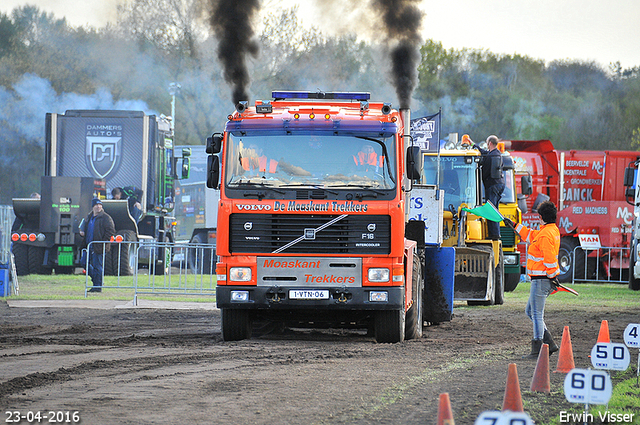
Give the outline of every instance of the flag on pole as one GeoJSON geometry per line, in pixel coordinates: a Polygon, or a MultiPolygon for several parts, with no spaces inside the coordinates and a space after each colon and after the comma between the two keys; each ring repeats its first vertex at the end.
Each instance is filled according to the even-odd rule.
{"type": "Polygon", "coordinates": [[[498,222],[504,220],[504,217],[493,204],[488,200],[484,205],[471,209],[464,207],[463,206],[462,210],[484,218],[491,221],[498,222]]]}
{"type": "Polygon", "coordinates": [[[414,144],[420,146],[422,151],[429,152],[439,152],[440,140],[441,117],[442,113],[441,108],[439,112],[429,116],[412,120],[410,124],[410,131],[414,144]]]}

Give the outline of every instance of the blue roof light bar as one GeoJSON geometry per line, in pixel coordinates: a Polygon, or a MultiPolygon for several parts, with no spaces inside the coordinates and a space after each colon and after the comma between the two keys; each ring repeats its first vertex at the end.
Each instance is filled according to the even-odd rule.
{"type": "Polygon", "coordinates": [[[350,100],[366,101],[370,99],[370,93],[366,92],[320,92],[298,91],[273,91],[272,96],[274,100],[291,99],[327,99],[350,100]]]}

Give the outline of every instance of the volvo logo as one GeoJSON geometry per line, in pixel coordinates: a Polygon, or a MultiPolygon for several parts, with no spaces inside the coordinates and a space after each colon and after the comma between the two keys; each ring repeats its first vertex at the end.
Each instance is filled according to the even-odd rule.
{"type": "Polygon", "coordinates": [[[244,224],[244,228],[247,232],[248,231],[252,230],[253,224],[252,222],[245,222],[244,224]]]}
{"type": "Polygon", "coordinates": [[[374,223],[370,223],[369,225],[368,223],[367,230],[370,232],[374,232],[376,229],[376,224],[374,223]]]}

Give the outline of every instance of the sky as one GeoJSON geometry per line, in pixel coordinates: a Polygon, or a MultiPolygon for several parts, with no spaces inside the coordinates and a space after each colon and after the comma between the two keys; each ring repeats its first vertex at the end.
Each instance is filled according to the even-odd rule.
{"type": "MultiPolygon", "coordinates": [[[[595,61],[605,67],[614,62],[620,62],[623,69],[640,66],[640,0],[610,0],[606,2],[594,0],[424,0],[420,4],[426,14],[423,20],[423,38],[442,42],[444,48],[474,48],[485,49],[498,54],[520,54],[548,62],[563,59],[587,61],[595,61]]],[[[58,18],[65,17],[73,26],[86,25],[100,27],[116,19],[116,8],[120,0],[29,0],[27,4],[34,4],[44,11],[51,12],[58,18]]],[[[304,25],[314,25],[327,34],[332,34],[335,29],[335,18],[323,20],[313,0],[267,0],[267,4],[288,7],[299,4],[299,17],[304,25]]],[[[7,13],[16,7],[25,4],[25,0],[1,0],[0,11],[7,13]]],[[[349,30],[357,30],[356,26],[351,25],[349,30]]]]}

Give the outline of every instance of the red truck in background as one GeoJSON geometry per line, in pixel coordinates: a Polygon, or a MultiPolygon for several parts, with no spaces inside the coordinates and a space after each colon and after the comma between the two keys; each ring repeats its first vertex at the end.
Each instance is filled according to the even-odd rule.
{"type": "MultiPolygon", "coordinates": [[[[525,141],[513,140],[504,143],[514,159],[516,176],[530,175],[533,188],[532,195],[520,200],[524,225],[536,227],[539,223],[539,216],[535,211],[538,203],[549,199],[558,206],[557,224],[561,235],[561,245],[558,257],[561,271],[560,282],[587,279],[626,282],[629,264],[629,251],[633,214],[633,208],[625,201],[623,186],[625,168],[640,156],[640,152],[630,151],[582,151],[576,150],[562,151],[554,149],[552,142],[548,140],[525,141]],[[600,246],[600,249],[586,249],[600,246]]],[[[525,243],[519,246],[523,271],[526,264],[525,243]]],[[[520,185],[520,179],[515,180],[520,185]]]]}

